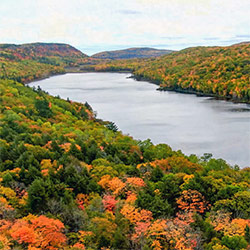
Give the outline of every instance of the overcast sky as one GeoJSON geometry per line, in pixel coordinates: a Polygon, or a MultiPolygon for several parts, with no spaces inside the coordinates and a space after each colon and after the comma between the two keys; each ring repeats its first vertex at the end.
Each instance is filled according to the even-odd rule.
{"type": "Polygon", "coordinates": [[[89,54],[109,49],[117,49],[138,46],[148,46],[157,48],[178,49],[200,45],[228,45],[244,41],[250,41],[250,0],[0,0],[0,43],[7,43],[54,42],[68,43],[89,54]]]}

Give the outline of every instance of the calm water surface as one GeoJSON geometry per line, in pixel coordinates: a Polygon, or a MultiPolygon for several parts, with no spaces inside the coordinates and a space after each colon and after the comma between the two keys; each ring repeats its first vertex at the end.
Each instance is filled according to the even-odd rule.
{"type": "Polygon", "coordinates": [[[35,82],[30,84],[32,86],[39,86],[53,95],[60,95],[63,99],[68,97],[72,100],[84,103],[86,101],[98,112],[97,117],[105,120],[114,121],[119,129],[137,139],[143,140],[149,138],[154,143],[167,143],[175,150],[180,149],[187,154],[196,154],[200,156],[206,153],[212,153],[214,157],[226,159],[230,164],[237,164],[242,167],[246,166],[250,166],[250,105],[242,104],[234,104],[230,102],[214,100],[210,98],[171,92],[164,92],[156,91],[157,86],[146,82],[140,82],[127,78],[131,74],[107,73],[84,73],[80,74],[69,74],[52,77],[47,79],[35,82]]]}

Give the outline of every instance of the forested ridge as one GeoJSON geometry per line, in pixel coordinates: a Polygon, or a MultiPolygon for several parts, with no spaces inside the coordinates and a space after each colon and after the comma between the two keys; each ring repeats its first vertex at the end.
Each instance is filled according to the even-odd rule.
{"type": "Polygon", "coordinates": [[[78,66],[83,63],[87,60],[88,56],[84,54],[80,51],[71,46],[66,44],[48,43],[32,43],[30,44],[17,45],[13,44],[0,44],[0,79],[10,79],[21,82],[29,82],[36,79],[47,77],[51,75],[65,73],[65,67],[74,67],[78,66]]]}
{"type": "Polygon", "coordinates": [[[153,59],[120,60],[103,63],[91,67],[97,71],[109,71],[130,70],[138,80],[142,79],[151,81],[160,85],[160,90],[170,90],[187,93],[195,93],[201,95],[208,95],[238,101],[250,103],[250,43],[242,43],[226,47],[199,47],[189,48],[153,59]]]}
{"type": "Polygon", "coordinates": [[[170,50],[163,50],[151,48],[143,47],[145,48],[131,48],[120,50],[108,51],[97,53],[91,56],[92,58],[103,59],[122,59],[141,58],[145,58],[156,57],[171,53],[172,52],[174,51],[170,50]]]}
{"type": "MultiPolygon", "coordinates": [[[[241,169],[237,166],[231,166],[221,159],[214,159],[209,153],[199,158],[194,155],[186,156],[180,151],[174,151],[166,144],[153,145],[150,140],[138,141],[122,133],[113,122],[99,120],[88,103],[83,104],[51,96],[39,88],[33,89],[20,83],[18,79],[23,82],[38,78],[42,75],[58,73],[50,69],[64,69],[65,62],[60,66],[42,63],[43,67],[33,58],[27,66],[22,68],[23,59],[4,60],[5,68],[12,69],[19,65],[14,78],[1,67],[0,93],[0,249],[23,249],[27,250],[50,249],[76,250],[81,249],[138,249],[215,250],[230,250],[250,249],[250,167],[241,169]]],[[[60,60],[64,61],[64,55],[60,60]]]]}

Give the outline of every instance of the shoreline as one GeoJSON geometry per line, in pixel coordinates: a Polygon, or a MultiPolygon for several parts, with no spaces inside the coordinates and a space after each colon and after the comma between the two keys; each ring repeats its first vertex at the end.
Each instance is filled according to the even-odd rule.
{"type": "Polygon", "coordinates": [[[155,81],[147,78],[136,75],[131,72],[131,74],[132,74],[130,78],[132,78],[138,81],[145,81],[159,86],[156,90],[159,91],[167,91],[185,94],[190,94],[195,95],[198,97],[209,97],[216,100],[223,100],[229,102],[231,102],[237,104],[237,103],[241,104],[245,104],[250,105],[250,103],[236,99],[234,99],[230,97],[226,97],[213,94],[204,93],[202,92],[198,92],[194,90],[187,90],[179,88],[180,89],[176,89],[169,87],[160,87],[160,82],[159,81],[155,81]]]}
{"type": "Polygon", "coordinates": [[[226,97],[213,94],[204,93],[202,92],[198,92],[194,90],[188,90],[182,89],[180,88],[176,89],[169,87],[160,87],[160,83],[159,81],[154,81],[154,80],[143,77],[140,76],[133,73],[133,71],[125,70],[110,71],[108,70],[99,71],[92,69],[77,67],[73,67],[71,68],[64,68],[66,72],[58,73],[49,73],[43,76],[33,80],[24,83],[25,85],[31,83],[31,82],[35,82],[49,78],[54,76],[67,74],[70,73],[74,74],[75,73],[127,73],[131,73],[131,76],[128,78],[131,78],[137,81],[145,81],[159,86],[156,90],[159,91],[167,91],[179,93],[184,94],[190,94],[195,95],[198,97],[209,97],[215,100],[222,100],[236,104],[239,103],[239,104],[243,104],[250,105],[250,102],[247,102],[236,99],[234,99],[230,97],[226,97]]]}
{"type": "Polygon", "coordinates": [[[67,74],[67,72],[64,72],[60,73],[49,73],[40,77],[37,78],[30,81],[23,82],[24,85],[27,85],[33,82],[37,82],[42,80],[47,79],[51,77],[56,76],[67,74]]]}

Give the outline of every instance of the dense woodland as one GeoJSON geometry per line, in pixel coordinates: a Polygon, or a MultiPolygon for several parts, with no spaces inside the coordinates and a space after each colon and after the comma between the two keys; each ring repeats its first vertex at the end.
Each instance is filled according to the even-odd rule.
{"type": "MultiPolygon", "coordinates": [[[[51,70],[51,64],[42,63],[43,67],[39,67],[36,60],[28,59],[12,59],[5,63],[1,69],[0,95],[0,249],[50,250],[57,249],[71,250],[88,249],[113,249],[158,250],[162,249],[189,250],[233,250],[250,249],[250,167],[241,169],[237,166],[231,166],[221,159],[215,159],[208,153],[199,158],[194,155],[186,156],[180,151],[174,151],[166,144],[153,145],[150,140],[138,141],[129,136],[123,135],[114,123],[96,119],[95,114],[88,103],[83,104],[50,96],[40,88],[34,89],[26,86],[22,83],[45,74],[60,73],[51,70]],[[7,63],[10,70],[18,66],[14,80],[7,70],[7,63]],[[30,66],[22,67],[26,60],[30,60],[30,66]]],[[[57,69],[63,66],[53,66],[57,69]]]]}
{"type": "Polygon", "coordinates": [[[65,73],[65,67],[73,67],[85,62],[88,57],[80,51],[69,45],[65,44],[36,43],[35,43],[33,44],[25,44],[21,45],[7,44],[0,44],[0,79],[9,79],[23,83],[57,74],[65,73]]]}
{"type": "Polygon", "coordinates": [[[197,47],[185,49],[178,52],[173,52],[170,54],[154,59],[119,60],[103,63],[91,67],[97,71],[114,71],[127,70],[131,71],[137,80],[148,80],[160,85],[160,90],[170,90],[188,93],[195,93],[201,95],[208,95],[238,101],[250,103],[250,43],[244,43],[226,47],[197,47]]]}

